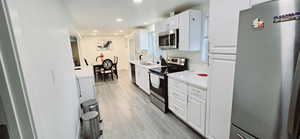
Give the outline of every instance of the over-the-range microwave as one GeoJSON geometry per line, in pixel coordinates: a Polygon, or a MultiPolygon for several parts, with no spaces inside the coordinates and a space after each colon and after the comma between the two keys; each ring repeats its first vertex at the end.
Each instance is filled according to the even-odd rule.
{"type": "Polygon", "coordinates": [[[179,29],[172,29],[174,30],[170,30],[166,32],[159,33],[158,38],[159,48],[163,50],[170,49],[176,49],[178,48],[179,38],[179,29]]]}

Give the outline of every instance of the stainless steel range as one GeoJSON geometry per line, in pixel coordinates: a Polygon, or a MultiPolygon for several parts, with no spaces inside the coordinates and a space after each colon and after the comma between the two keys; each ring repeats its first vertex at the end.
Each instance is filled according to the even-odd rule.
{"type": "Polygon", "coordinates": [[[149,74],[150,78],[151,102],[164,112],[168,112],[168,81],[167,74],[170,73],[178,72],[183,71],[188,69],[187,67],[188,63],[188,59],[184,58],[174,57],[168,57],[166,61],[167,62],[161,62],[164,63],[161,68],[158,68],[150,69],[150,73],[149,74]]]}

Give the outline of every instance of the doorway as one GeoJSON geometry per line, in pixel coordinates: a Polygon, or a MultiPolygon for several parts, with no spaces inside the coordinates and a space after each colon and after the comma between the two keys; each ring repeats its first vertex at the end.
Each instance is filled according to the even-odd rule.
{"type": "Polygon", "coordinates": [[[70,38],[71,43],[72,51],[73,60],[75,67],[80,67],[81,65],[79,51],[78,41],[76,37],[72,36],[70,38]]]}

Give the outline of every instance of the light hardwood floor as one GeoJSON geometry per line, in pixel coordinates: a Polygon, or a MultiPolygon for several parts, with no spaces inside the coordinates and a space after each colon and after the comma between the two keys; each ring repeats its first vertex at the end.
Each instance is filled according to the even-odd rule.
{"type": "Polygon", "coordinates": [[[97,94],[97,99],[100,105],[101,112],[100,112],[103,117],[103,124],[102,126],[104,131],[102,139],[203,139],[174,116],[174,115],[170,113],[166,114],[162,112],[151,103],[149,97],[135,85],[130,81],[128,71],[120,71],[119,80],[102,82],[96,82],[97,94]]]}

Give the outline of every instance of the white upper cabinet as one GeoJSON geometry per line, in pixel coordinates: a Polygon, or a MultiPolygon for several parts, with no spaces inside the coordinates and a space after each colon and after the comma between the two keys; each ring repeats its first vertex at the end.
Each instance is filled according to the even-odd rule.
{"type": "Polygon", "coordinates": [[[162,32],[166,32],[167,31],[167,27],[165,23],[165,21],[159,21],[161,22],[157,22],[155,25],[155,31],[157,34],[162,32]]]}
{"type": "Polygon", "coordinates": [[[176,15],[171,17],[170,17],[166,20],[165,24],[166,22],[166,26],[167,30],[179,29],[178,28],[178,16],[176,15]]]}
{"type": "MultiPolygon", "coordinates": [[[[243,10],[247,9],[251,7],[250,2],[250,0],[210,0],[210,6],[209,11],[210,15],[209,20],[209,29],[210,47],[212,51],[216,51],[213,49],[218,48],[222,50],[224,49],[225,53],[235,53],[235,48],[237,44],[238,29],[239,21],[239,14],[241,10],[243,10]],[[228,48],[233,50],[225,50],[228,49],[228,48]]],[[[251,24],[250,22],[249,25],[251,24]]]]}
{"type": "Polygon", "coordinates": [[[200,51],[201,49],[202,42],[203,38],[202,25],[204,22],[202,16],[201,11],[193,10],[188,10],[186,11],[181,13],[177,15],[170,17],[165,20],[162,21],[155,24],[155,32],[159,34],[160,33],[167,32],[175,29],[179,29],[179,45],[178,43],[179,50],[184,51],[200,51]]]}
{"type": "Polygon", "coordinates": [[[201,47],[202,37],[202,15],[200,11],[192,10],[188,10],[178,15],[179,21],[179,50],[184,51],[200,51],[201,47]]]}
{"type": "Polygon", "coordinates": [[[273,1],[271,0],[250,0],[251,2],[251,4],[252,6],[264,3],[264,2],[273,1]]]}
{"type": "Polygon", "coordinates": [[[167,19],[156,23],[155,26],[155,32],[158,33],[167,32],[171,30],[178,29],[178,15],[174,15],[176,16],[172,16],[168,18],[167,19]]]}

